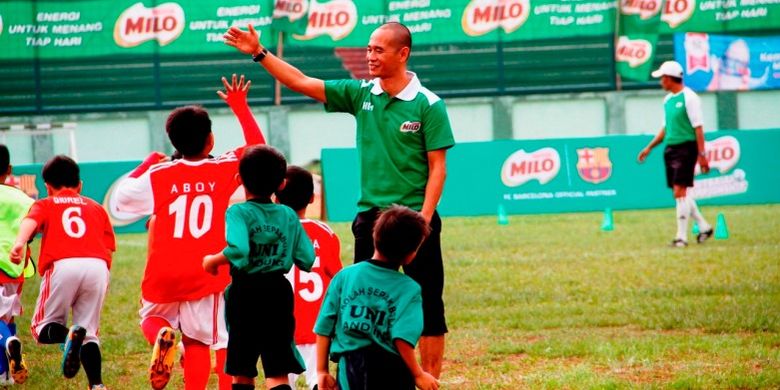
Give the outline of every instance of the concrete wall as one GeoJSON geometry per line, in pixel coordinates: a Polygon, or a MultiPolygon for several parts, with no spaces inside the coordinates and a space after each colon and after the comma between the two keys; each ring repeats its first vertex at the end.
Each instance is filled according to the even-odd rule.
{"type": "Polygon", "coordinates": [[[522,100],[515,102],[512,108],[513,128],[513,139],[533,139],[599,136],[607,134],[607,111],[606,102],[603,98],[595,97],[586,97],[575,100],[561,100],[553,98],[541,100],[522,100]]]}
{"type": "MultiPolygon", "coordinates": [[[[448,99],[447,106],[456,142],[470,142],[509,138],[526,139],[591,136],[610,134],[650,134],[658,131],[662,118],[663,91],[626,91],[618,92],[448,99]]],[[[77,122],[76,137],[79,161],[140,160],[152,150],[171,151],[163,129],[168,112],[134,112],[73,115],[46,117],[0,117],[0,125],[69,122],[77,122]]],[[[291,163],[300,165],[319,159],[321,148],[355,147],[355,121],[349,114],[327,114],[320,104],[277,107],[261,107],[254,109],[255,116],[267,139],[286,154],[291,163]]],[[[714,131],[722,127],[743,129],[780,128],[780,90],[735,93],[701,94],[706,131],[714,131]]],[[[68,134],[32,137],[19,135],[13,131],[1,131],[0,139],[11,148],[13,165],[44,161],[52,155],[68,152],[68,134]]],[[[210,109],[216,141],[214,153],[219,154],[243,144],[243,136],[238,122],[227,108],[210,109]]]]}
{"type": "Polygon", "coordinates": [[[737,108],[739,129],[752,129],[775,128],[780,127],[780,91],[757,91],[753,92],[744,92],[737,95],[737,108]]]}

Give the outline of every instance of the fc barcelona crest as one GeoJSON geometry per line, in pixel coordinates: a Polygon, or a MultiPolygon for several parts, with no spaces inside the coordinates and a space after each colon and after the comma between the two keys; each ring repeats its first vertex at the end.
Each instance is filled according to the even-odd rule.
{"type": "Polygon", "coordinates": [[[609,148],[583,148],[577,150],[578,158],[577,169],[582,179],[593,184],[597,184],[606,181],[611,176],[612,170],[612,164],[609,158],[609,148]]]}

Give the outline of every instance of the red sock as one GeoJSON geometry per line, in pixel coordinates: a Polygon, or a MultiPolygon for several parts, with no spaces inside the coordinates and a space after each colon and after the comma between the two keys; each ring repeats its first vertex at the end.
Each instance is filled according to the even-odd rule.
{"type": "Polygon", "coordinates": [[[216,351],[216,365],[215,370],[218,376],[219,380],[219,390],[232,390],[232,377],[224,372],[224,368],[226,360],[227,353],[227,349],[220,349],[216,351]]]}
{"type": "Polygon", "coordinates": [[[211,369],[210,348],[206,345],[190,339],[185,339],[184,344],[185,353],[184,368],[185,390],[202,390],[206,389],[211,369]]]}
{"type": "Polygon", "coordinates": [[[148,317],[143,319],[141,323],[141,328],[144,335],[150,345],[153,345],[161,328],[166,327],[171,327],[169,322],[163,318],[159,317],[148,317]]]}

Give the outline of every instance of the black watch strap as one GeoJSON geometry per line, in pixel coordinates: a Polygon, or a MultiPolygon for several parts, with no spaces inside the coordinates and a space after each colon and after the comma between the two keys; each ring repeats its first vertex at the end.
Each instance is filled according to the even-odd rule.
{"type": "Polygon", "coordinates": [[[266,48],[262,48],[262,50],[257,54],[252,57],[254,62],[260,62],[265,58],[268,53],[268,51],[266,48]]]}

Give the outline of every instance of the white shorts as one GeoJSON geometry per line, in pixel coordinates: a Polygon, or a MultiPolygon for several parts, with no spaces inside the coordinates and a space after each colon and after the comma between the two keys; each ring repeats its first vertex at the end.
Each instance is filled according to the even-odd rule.
{"type": "MultiPolygon", "coordinates": [[[[316,361],[317,353],[316,344],[297,344],[296,346],[304,361],[307,370],[301,374],[305,376],[307,388],[312,389],[317,383],[317,378],[318,380],[316,361]]],[[[290,385],[295,389],[295,384],[299,375],[293,374],[289,374],[290,385]]]]}
{"type": "Polygon", "coordinates": [[[159,317],[165,319],[174,329],[178,329],[188,337],[209,346],[214,350],[227,348],[228,334],[224,314],[225,303],[223,293],[216,293],[197,300],[167,303],[157,303],[141,300],[142,307],[139,311],[142,320],[151,317],[159,317]]]}
{"type": "Polygon", "coordinates": [[[0,283],[0,318],[3,322],[8,323],[15,317],[20,315],[22,307],[21,298],[22,283],[16,282],[0,283]]]}
{"type": "Polygon", "coordinates": [[[98,337],[100,317],[109,282],[109,272],[105,260],[94,258],[69,258],[56,261],[45,273],[41,283],[34,316],[31,322],[31,329],[33,336],[37,342],[39,333],[46,324],[57,323],[67,327],[68,315],[72,310],[72,324],[84,327],[87,331],[85,342],[98,342],[98,337]]]}

